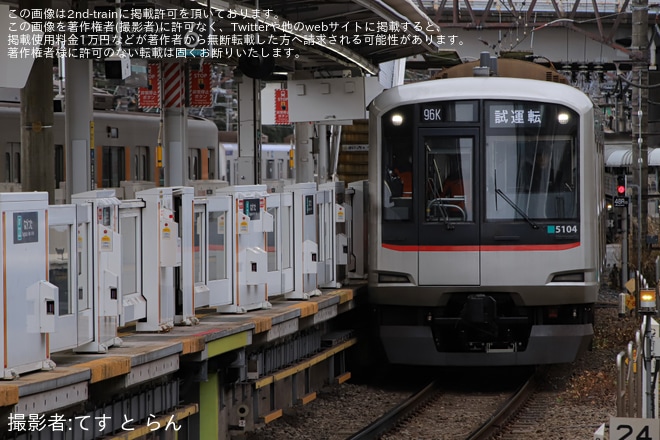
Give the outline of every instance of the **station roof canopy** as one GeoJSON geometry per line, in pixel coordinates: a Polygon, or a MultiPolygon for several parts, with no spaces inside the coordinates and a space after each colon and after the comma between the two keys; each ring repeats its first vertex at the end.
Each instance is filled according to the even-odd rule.
{"type": "MultiPolygon", "coordinates": [[[[269,54],[279,53],[274,60],[274,70],[288,72],[304,70],[323,71],[334,71],[350,68],[359,68],[364,73],[376,74],[380,63],[414,55],[439,53],[439,43],[440,29],[415,0],[260,0],[240,2],[221,0],[186,0],[185,8],[211,8],[215,17],[219,17],[213,28],[221,35],[259,34],[260,45],[255,48],[269,54]]],[[[239,53],[251,47],[244,42],[223,42],[236,63],[240,60],[239,53]]]]}
{"type": "MultiPolygon", "coordinates": [[[[631,167],[633,163],[633,157],[632,144],[630,141],[626,144],[621,143],[605,147],[605,167],[622,168],[631,167]]],[[[647,160],[648,166],[656,167],[660,166],[660,148],[648,148],[648,158],[647,160]]]]}

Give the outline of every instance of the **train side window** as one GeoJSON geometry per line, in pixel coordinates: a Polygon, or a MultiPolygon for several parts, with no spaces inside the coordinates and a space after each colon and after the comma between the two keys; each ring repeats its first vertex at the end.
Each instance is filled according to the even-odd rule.
{"type": "Polygon", "coordinates": [[[151,180],[150,169],[151,171],[150,164],[150,152],[149,147],[144,146],[142,149],[140,155],[140,160],[142,172],[142,180],[149,181],[151,180]]]}
{"type": "MultiPolygon", "coordinates": [[[[383,206],[385,210],[384,215],[385,220],[408,220],[412,218],[412,212],[413,182],[414,176],[412,162],[412,156],[407,152],[413,149],[403,148],[404,149],[391,150],[387,160],[383,190],[384,194],[383,206]]],[[[400,145],[408,145],[402,139],[400,145]]]]}
{"type": "Polygon", "coordinates": [[[279,159],[277,165],[277,178],[278,180],[283,178],[284,160],[285,159],[279,159]]]}
{"type": "Polygon", "coordinates": [[[214,148],[209,146],[208,151],[207,159],[208,177],[211,181],[212,180],[216,179],[216,165],[215,167],[216,159],[216,152],[214,148]]]}
{"type": "Polygon", "coordinates": [[[6,182],[21,183],[20,168],[20,142],[9,142],[6,144],[5,163],[3,181],[6,182]]]}
{"type": "Polygon", "coordinates": [[[7,152],[6,154],[5,152],[5,165],[4,169],[5,173],[3,181],[6,182],[11,182],[12,178],[12,173],[11,168],[12,170],[11,164],[12,166],[11,157],[11,153],[7,152]]]}
{"type": "Polygon", "coordinates": [[[133,158],[133,167],[132,165],[133,172],[133,180],[140,180],[139,175],[140,170],[139,165],[139,155],[136,153],[133,158]]]}
{"type": "Polygon", "coordinates": [[[413,161],[413,153],[414,149],[413,140],[413,122],[414,106],[408,105],[393,109],[382,117],[382,132],[380,133],[382,146],[382,152],[383,194],[383,220],[388,221],[409,221],[413,219],[413,200],[415,196],[415,180],[418,179],[413,161]]]}
{"type": "Polygon", "coordinates": [[[133,171],[133,180],[140,181],[146,181],[151,180],[149,163],[150,161],[149,147],[145,146],[137,146],[134,148],[133,165],[132,167],[133,171]]]}
{"type": "Polygon", "coordinates": [[[15,152],[14,155],[13,177],[13,181],[16,183],[20,183],[21,181],[21,153],[19,152],[15,152]]]}
{"type": "Polygon", "coordinates": [[[201,175],[201,160],[200,162],[201,153],[199,149],[192,148],[194,149],[190,149],[188,160],[188,178],[191,180],[198,180],[201,175]]]}
{"type": "Polygon", "coordinates": [[[266,173],[266,179],[273,179],[274,171],[274,161],[273,159],[269,159],[267,160],[266,173]]]}

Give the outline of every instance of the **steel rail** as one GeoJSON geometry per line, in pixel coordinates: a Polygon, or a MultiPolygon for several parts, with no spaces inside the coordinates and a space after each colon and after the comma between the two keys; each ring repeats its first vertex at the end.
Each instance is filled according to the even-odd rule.
{"type": "Polygon", "coordinates": [[[345,440],[368,440],[377,439],[395,426],[400,421],[415,411],[437,392],[437,382],[433,381],[418,392],[358,432],[350,436],[345,440]]]}
{"type": "Polygon", "coordinates": [[[500,432],[510,418],[514,417],[520,409],[530,398],[536,390],[536,385],[535,376],[532,376],[518,389],[514,395],[500,406],[497,410],[485,423],[468,435],[465,440],[486,440],[491,438],[496,434],[500,432]]]}

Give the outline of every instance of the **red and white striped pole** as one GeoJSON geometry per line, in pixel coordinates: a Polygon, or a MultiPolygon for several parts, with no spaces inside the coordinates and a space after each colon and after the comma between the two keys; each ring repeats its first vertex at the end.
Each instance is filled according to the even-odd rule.
{"type": "Polygon", "coordinates": [[[185,83],[184,64],[180,62],[165,62],[162,69],[163,75],[163,108],[165,131],[165,186],[182,186],[186,185],[187,143],[187,117],[185,105],[185,83]]]}
{"type": "Polygon", "coordinates": [[[184,90],[184,81],[182,64],[178,62],[173,62],[169,63],[165,63],[163,70],[163,89],[164,93],[163,106],[166,109],[183,107],[184,90]]]}

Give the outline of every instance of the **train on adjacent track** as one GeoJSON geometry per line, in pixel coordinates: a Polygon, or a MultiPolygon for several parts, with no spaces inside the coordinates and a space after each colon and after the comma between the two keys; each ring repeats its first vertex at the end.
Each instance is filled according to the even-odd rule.
{"type": "MultiPolygon", "coordinates": [[[[120,188],[120,182],[151,182],[155,185],[162,184],[160,170],[157,166],[157,148],[161,127],[159,115],[154,113],[119,112],[96,110],[94,114],[94,157],[95,183],[97,188],[120,188]]],[[[217,126],[211,121],[196,117],[189,117],[187,134],[188,148],[187,178],[191,181],[220,179],[222,170],[220,159],[222,155],[219,147],[217,126]]],[[[0,145],[0,182],[17,184],[21,183],[20,168],[20,105],[16,103],[1,103],[0,108],[0,128],[3,133],[3,141],[0,145]]],[[[55,180],[58,189],[65,180],[66,172],[65,147],[65,112],[55,112],[52,126],[55,152],[55,180]]]]}
{"type": "Polygon", "coordinates": [[[371,213],[369,228],[369,303],[374,312],[374,325],[388,361],[395,364],[434,366],[502,366],[546,364],[571,362],[590,346],[594,332],[594,306],[598,297],[604,252],[603,137],[599,112],[588,96],[573,87],[552,81],[557,73],[538,64],[511,61],[499,65],[515,73],[526,72],[524,78],[466,75],[466,68],[452,76],[449,68],[447,78],[404,85],[384,91],[370,106],[369,191],[371,213]]]}
{"type": "MultiPolygon", "coordinates": [[[[157,145],[162,128],[159,115],[154,113],[95,110],[94,115],[94,143],[95,171],[94,180],[97,188],[116,188],[119,198],[123,197],[122,187],[131,182],[138,182],[155,186],[163,185],[163,175],[157,163],[157,145]]],[[[236,176],[238,153],[236,144],[220,142],[218,129],[214,122],[200,117],[188,116],[187,149],[186,179],[189,185],[196,181],[225,180],[232,186],[243,183],[236,176]]],[[[0,182],[4,190],[19,191],[21,182],[20,105],[16,103],[0,103],[0,129],[3,134],[3,141],[0,145],[0,182]]],[[[270,190],[281,191],[284,185],[294,182],[294,171],[291,160],[293,147],[289,144],[263,143],[261,153],[261,170],[263,183],[267,184],[270,190]]],[[[65,138],[65,113],[55,111],[53,129],[55,156],[55,176],[56,188],[61,188],[66,179],[65,138]]]]}

